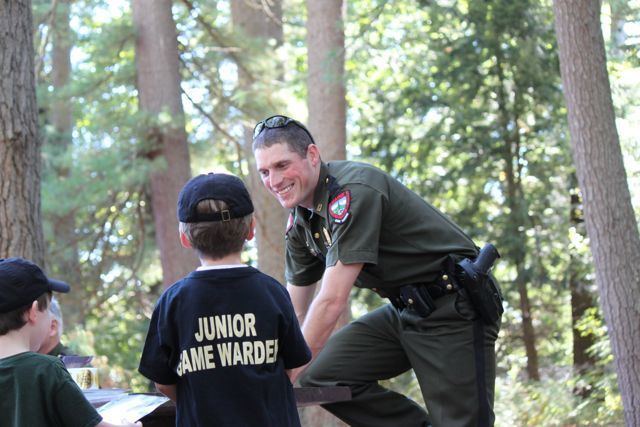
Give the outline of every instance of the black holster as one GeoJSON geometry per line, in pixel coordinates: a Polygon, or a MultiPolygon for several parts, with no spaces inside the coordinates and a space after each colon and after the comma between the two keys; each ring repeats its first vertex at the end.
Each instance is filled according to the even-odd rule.
{"type": "Polygon", "coordinates": [[[500,256],[494,246],[488,243],[482,249],[475,260],[465,259],[455,264],[453,273],[459,285],[465,290],[471,301],[474,307],[485,323],[495,323],[501,316],[504,310],[502,305],[503,297],[497,284],[489,272],[495,261],[500,256]]]}

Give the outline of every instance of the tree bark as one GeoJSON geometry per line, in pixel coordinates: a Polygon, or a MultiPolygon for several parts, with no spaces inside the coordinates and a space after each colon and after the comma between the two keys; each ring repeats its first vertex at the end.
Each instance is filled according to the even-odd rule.
{"type": "Polygon", "coordinates": [[[608,327],[625,415],[626,425],[640,425],[640,378],[637,374],[640,370],[640,307],[640,237],[631,201],[615,120],[600,21],[600,2],[596,0],[555,0],[554,5],[561,71],[567,106],[572,152],[576,167],[579,185],[583,194],[586,228],[590,241],[604,316],[608,327]]]}
{"type": "Polygon", "coordinates": [[[324,161],[346,159],[346,109],[344,75],[344,61],[345,51],[342,12],[343,0],[307,0],[308,17],[307,28],[308,62],[308,90],[309,128],[321,151],[324,161]]]}
{"type": "MultiPolygon", "coordinates": [[[[595,343],[595,337],[591,334],[584,335],[577,325],[584,317],[588,310],[595,307],[596,301],[591,289],[591,284],[585,275],[586,267],[579,253],[577,255],[573,249],[570,254],[569,267],[569,286],[571,297],[571,301],[573,349],[573,367],[575,375],[581,375],[595,371],[597,358],[588,351],[595,343]]],[[[584,228],[584,217],[582,207],[582,201],[579,191],[575,190],[571,195],[570,225],[581,235],[585,235],[584,228]]],[[[589,396],[595,384],[589,384],[589,386],[576,387],[573,393],[584,398],[589,396]]],[[[574,174],[574,179],[577,185],[577,179],[574,174]]]]}
{"type": "MultiPolygon", "coordinates": [[[[72,35],[69,23],[70,15],[70,0],[57,0],[53,11],[55,18],[50,29],[52,36],[52,62],[51,75],[54,99],[48,112],[50,122],[54,129],[53,133],[47,141],[51,146],[54,155],[53,166],[53,172],[57,178],[63,180],[70,176],[70,166],[64,163],[65,153],[71,148],[72,142],[73,119],[72,110],[72,99],[65,91],[70,80],[71,72],[71,61],[70,56],[72,45],[72,35]]],[[[65,322],[68,326],[83,323],[85,315],[84,311],[86,307],[86,292],[82,285],[81,275],[79,263],[74,212],[71,209],[67,211],[53,212],[51,220],[53,231],[53,240],[47,247],[47,258],[57,278],[67,281],[72,286],[73,292],[61,297],[61,301],[67,308],[65,312],[65,322]]]]}
{"type": "MultiPolygon", "coordinates": [[[[308,19],[307,23],[308,75],[307,83],[309,116],[308,127],[321,151],[323,161],[346,159],[346,106],[344,76],[344,36],[342,10],[343,0],[307,0],[308,19]]],[[[343,422],[321,407],[307,407],[299,411],[303,425],[313,427],[346,426],[343,422]]],[[[339,329],[350,321],[350,307],[348,306],[340,318],[334,331],[339,329]]]]}
{"type": "Polygon", "coordinates": [[[32,11],[30,1],[26,0],[0,1],[0,85],[0,257],[20,256],[31,260],[44,267],[44,245],[41,218],[40,184],[41,178],[41,146],[37,126],[38,121],[35,82],[32,11]]]}
{"type": "Polygon", "coordinates": [[[161,125],[157,124],[147,130],[147,155],[155,164],[150,176],[151,203],[155,225],[156,242],[160,252],[160,257],[163,273],[163,283],[166,288],[191,271],[197,264],[196,257],[193,252],[182,247],[178,237],[178,221],[176,217],[177,194],[190,177],[190,164],[184,115],[181,99],[179,64],[176,29],[171,10],[172,2],[168,0],[132,0],[133,21],[136,32],[136,60],[138,93],[140,108],[156,119],[164,115],[170,118],[170,123],[161,125]]]}
{"type": "Polygon", "coordinates": [[[526,237],[523,231],[527,222],[528,207],[521,181],[521,159],[520,148],[521,144],[517,114],[509,111],[506,79],[503,71],[504,61],[501,50],[495,50],[496,62],[495,73],[498,78],[497,95],[500,125],[504,142],[503,156],[505,168],[507,204],[509,208],[507,228],[511,238],[507,247],[507,254],[516,267],[516,277],[515,282],[519,295],[519,301],[522,318],[522,334],[527,360],[526,370],[529,379],[535,381],[540,380],[536,335],[533,319],[533,314],[529,294],[529,275],[525,265],[526,251],[526,237]]]}
{"type": "MultiPolygon", "coordinates": [[[[253,155],[251,147],[253,139],[252,134],[253,128],[247,125],[244,130],[243,145],[244,156],[249,165],[249,175],[247,185],[257,208],[254,214],[256,218],[256,240],[258,252],[258,266],[260,270],[284,283],[284,235],[287,213],[279,204],[275,198],[267,192],[263,185],[255,167],[253,155]]],[[[231,2],[232,19],[234,27],[239,33],[265,49],[271,50],[282,44],[283,39],[282,18],[282,6],[280,0],[272,1],[267,4],[256,0],[237,0],[231,2]],[[270,45],[271,40],[274,45],[270,45]]],[[[246,72],[247,67],[240,67],[240,87],[245,90],[249,90],[255,83],[255,78],[246,72]]],[[[265,112],[257,105],[256,117],[249,118],[255,123],[266,115],[280,113],[271,111],[265,112]]],[[[245,59],[251,55],[243,55],[245,59]]]]}

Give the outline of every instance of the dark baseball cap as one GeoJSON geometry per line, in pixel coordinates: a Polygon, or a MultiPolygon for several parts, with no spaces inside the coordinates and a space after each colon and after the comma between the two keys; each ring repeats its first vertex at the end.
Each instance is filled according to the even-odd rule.
{"type": "Polygon", "coordinates": [[[69,285],[64,282],[47,278],[41,269],[35,264],[25,259],[13,257],[15,258],[0,259],[0,313],[5,313],[29,305],[43,294],[52,291],[67,293],[70,289],[69,285]]]}
{"type": "Polygon", "coordinates": [[[210,173],[199,175],[191,179],[182,189],[179,194],[177,212],[179,221],[185,223],[193,223],[211,221],[227,221],[231,219],[244,217],[252,213],[254,209],[250,196],[242,180],[235,176],[221,173],[210,173]],[[228,209],[213,213],[198,213],[196,208],[199,202],[207,199],[220,200],[227,204],[228,209]]]}

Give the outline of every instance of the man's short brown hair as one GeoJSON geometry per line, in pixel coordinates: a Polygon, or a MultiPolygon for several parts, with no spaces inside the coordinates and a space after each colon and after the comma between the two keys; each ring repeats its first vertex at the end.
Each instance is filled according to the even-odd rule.
{"type": "Polygon", "coordinates": [[[283,143],[287,144],[289,150],[296,153],[302,158],[306,157],[309,146],[315,144],[308,133],[300,127],[292,123],[284,127],[272,128],[266,128],[253,140],[252,149],[254,152],[259,149],[268,148],[274,145],[283,143]]]}
{"type": "MultiPolygon", "coordinates": [[[[252,214],[239,218],[235,218],[225,221],[211,221],[191,223],[186,223],[180,222],[179,226],[180,232],[185,234],[192,246],[198,253],[201,257],[205,257],[213,260],[222,258],[228,255],[241,252],[245,241],[250,231],[252,219],[252,214]]],[[[206,199],[199,202],[196,208],[198,213],[205,214],[220,212],[228,208],[227,204],[223,201],[210,199],[206,199]]]]}
{"type": "MultiPolygon", "coordinates": [[[[0,336],[7,334],[13,330],[17,330],[23,327],[28,322],[25,318],[25,313],[30,310],[32,304],[15,309],[5,313],[0,313],[0,336]]],[[[49,302],[52,296],[52,292],[46,292],[36,299],[39,311],[44,311],[48,308],[49,302]]]]}

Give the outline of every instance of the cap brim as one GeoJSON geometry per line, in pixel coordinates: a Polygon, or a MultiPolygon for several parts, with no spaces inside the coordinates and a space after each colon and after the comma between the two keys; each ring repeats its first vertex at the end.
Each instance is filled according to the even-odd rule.
{"type": "Polygon", "coordinates": [[[70,286],[66,283],[65,282],[53,279],[47,279],[49,284],[52,291],[55,291],[61,293],[68,293],[70,290],[70,286]]]}

